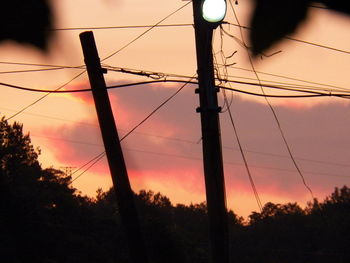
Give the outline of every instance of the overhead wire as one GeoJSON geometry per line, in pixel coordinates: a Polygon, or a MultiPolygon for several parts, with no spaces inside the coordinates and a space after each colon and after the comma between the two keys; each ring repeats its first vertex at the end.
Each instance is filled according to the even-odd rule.
{"type": "Polygon", "coordinates": [[[86,67],[84,66],[74,66],[56,65],[49,64],[33,63],[16,62],[4,61],[0,61],[0,64],[11,65],[27,66],[44,67],[58,68],[71,69],[81,69],[86,67]]]}
{"type": "MultiPolygon", "coordinates": [[[[178,12],[191,3],[190,0],[189,2],[177,9],[173,12],[148,29],[119,49],[111,54],[105,57],[101,60],[101,62],[106,60],[112,57],[126,48],[139,39],[150,31],[164,21],[173,15],[178,12]]],[[[44,99],[52,93],[53,91],[51,91],[45,95],[26,106],[21,109],[20,111],[13,115],[8,118],[7,120],[11,119],[16,116],[20,114],[27,109],[40,101],[44,99]]],[[[80,76],[86,72],[86,70],[85,70],[81,73],[80,73],[63,85],[62,85],[56,89],[54,91],[58,91],[67,85],[80,76]]]]}
{"type": "MultiPolygon", "coordinates": [[[[89,126],[97,128],[100,127],[96,124],[87,122],[79,122],[71,120],[64,118],[60,118],[47,115],[33,113],[29,112],[25,112],[24,114],[37,117],[55,120],[66,122],[71,122],[78,125],[82,125],[89,126]]],[[[142,136],[146,136],[158,138],[166,140],[175,141],[183,143],[186,143],[198,145],[197,141],[175,137],[164,136],[155,134],[134,131],[134,134],[138,134],[142,136]]],[[[295,158],[301,161],[310,162],[327,165],[345,167],[350,167],[350,165],[342,163],[325,161],[318,160],[306,158],[297,157],[295,158]]],[[[246,153],[247,152],[254,154],[270,156],[282,158],[290,158],[289,156],[267,152],[256,151],[244,149],[246,153]]],[[[39,137],[48,139],[59,140],[64,140],[66,139],[49,137],[42,135],[31,134],[32,137],[39,137]]],[[[83,142],[70,140],[68,142],[85,144],[95,146],[103,146],[87,142],[83,142]]],[[[240,150],[236,148],[228,147],[223,145],[223,149],[235,151],[240,150]]],[[[16,112],[17,110],[6,108],[0,107],[0,109],[4,109],[4,110],[16,112]]],[[[119,128],[118,131],[123,132],[127,132],[119,128]]]]}
{"type": "MultiPolygon", "coordinates": [[[[313,42],[295,38],[286,36],[283,37],[283,38],[288,40],[297,42],[313,46],[320,48],[326,49],[346,54],[350,54],[350,51],[342,49],[336,48],[329,46],[320,44],[313,42]]],[[[222,24],[226,24],[237,27],[241,29],[250,30],[252,30],[253,29],[247,26],[244,26],[240,24],[231,23],[231,22],[224,21],[222,24]]]]}
{"type": "Polygon", "coordinates": [[[17,112],[6,119],[6,121],[7,121],[17,116],[23,112],[27,109],[44,99],[52,93],[58,91],[69,84],[73,81],[78,78],[86,72],[86,70],[84,70],[84,71],[78,74],[71,79],[67,82],[60,86],[54,90],[49,92],[43,96],[31,103],[21,109],[17,112]]]}
{"type": "Polygon", "coordinates": [[[189,2],[183,5],[179,8],[174,11],[165,17],[155,24],[149,28],[132,40],[114,52],[107,56],[102,59],[101,62],[102,62],[112,57],[126,48],[136,41],[156,27],[167,19],[181,10],[191,3],[191,1],[189,1],[189,2]]]}
{"type": "MultiPolygon", "coordinates": [[[[302,91],[300,90],[294,90],[296,87],[301,89],[305,89],[306,91],[313,90],[325,92],[329,94],[336,92],[349,92],[350,94],[350,89],[348,89],[337,86],[315,82],[308,81],[295,78],[292,78],[280,75],[273,74],[267,73],[261,73],[264,74],[269,75],[277,77],[289,79],[302,82],[324,86],[329,87],[327,88],[320,87],[318,86],[304,85],[292,83],[281,82],[269,80],[259,80],[265,82],[281,84],[285,86],[274,86],[267,84],[263,86],[271,88],[280,88],[285,89],[289,88],[293,91],[302,91]]],[[[184,78],[188,78],[189,76],[182,75],[178,74],[173,74],[161,72],[148,71],[136,69],[131,69],[111,66],[107,65],[103,66],[110,71],[112,71],[149,77],[155,79],[167,78],[174,77],[184,78]]],[[[215,65],[222,67],[226,71],[224,79],[217,77],[216,79],[221,82],[232,82],[238,84],[256,85],[260,86],[261,83],[252,83],[236,81],[228,78],[228,77],[255,80],[257,79],[238,77],[228,75],[226,68],[231,66],[234,62],[229,64],[225,63],[221,65],[217,63],[215,65]]],[[[237,67],[233,67],[235,68],[253,72],[252,70],[245,69],[237,67]]],[[[234,53],[229,56],[224,58],[226,60],[231,57],[237,52],[232,52],[234,53]]]]}
{"type": "MultiPolygon", "coordinates": [[[[248,163],[247,159],[243,150],[243,149],[240,138],[237,131],[232,112],[231,113],[231,108],[233,100],[233,97],[231,97],[231,101],[229,102],[226,95],[225,89],[223,89],[224,104],[225,104],[227,108],[226,112],[229,114],[231,125],[232,125],[236,140],[238,144],[240,154],[241,154],[251,187],[253,191],[255,199],[260,210],[262,213],[263,206],[256,186],[251,172],[248,163]]],[[[221,41],[220,45],[221,49],[219,53],[221,56],[221,58],[226,65],[227,58],[224,53],[223,48],[223,41],[222,32],[220,32],[221,41]]],[[[220,77],[220,70],[217,68],[214,70],[218,77],[216,78],[221,79],[225,78],[225,74],[227,76],[228,73],[225,67],[224,72],[224,77],[220,77]]],[[[216,59],[216,56],[213,56],[213,58],[217,65],[216,59]]],[[[235,53],[235,52],[229,56],[232,57],[235,53]]]]}
{"type": "MultiPolygon", "coordinates": [[[[193,160],[202,160],[202,157],[188,156],[182,155],[162,152],[158,152],[147,150],[131,148],[125,148],[124,146],[123,150],[128,151],[150,154],[168,157],[172,157],[193,160]]],[[[90,146],[97,147],[103,147],[103,145],[99,144],[82,141],[78,141],[70,139],[50,137],[42,135],[31,134],[31,137],[35,137],[42,138],[50,140],[54,140],[65,141],[70,143],[90,146]]],[[[322,172],[302,171],[307,174],[312,174],[322,176],[337,177],[346,178],[350,178],[350,175],[332,174],[322,172]]],[[[291,172],[295,173],[295,170],[288,169],[268,166],[256,165],[250,165],[250,167],[253,168],[266,169],[271,170],[291,172]]],[[[349,165],[344,164],[324,162],[322,161],[299,158],[298,159],[306,161],[319,163],[329,165],[349,167],[349,165]]],[[[259,152],[244,150],[244,152],[256,153],[265,155],[278,156],[276,157],[290,158],[289,156],[273,154],[269,153],[259,152]]],[[[166,139],[179,141],[193,144],[198,145],[198,143],[193,141],[181,140],[182,139],[168,137],[166,139]]],[[[231,162],[225,161],[223,164],[241,166],[245,165],[238,162],[231,162]]],[[[240,151],[236,149],[229,147],[222,147],[227,149],[240,151]]],[[[157,137],[159,136],[153,135],[157,137]]]]}
{"type": "MultiPolygon", "coordinates": [[[[264,72],[256,70],[257,73],[270,76],[281,78],[284,78],[290,80],[312,84],[319,85],[323,86],[328,87],[327,91],[332,90],[328,88],[335,88],[336,90],[345,91],[350,91],[350,89],[334,85],[328,84],[323,83],[319,82],[310,81],[298,78],[295,78],[288,76],[276,74],[264,72]]],[[[234,69],[242,70],[244,71],[253,72],[253,70],[235,66],[228,66],[234,69]]],[[[271,82],[273,82],[269,80],[263,80],[261,81],[271,82]]],[[[286,83],[280,82],[275,82],[280,84],[284,84],[286,83]]],[[[288,83],[291,85],[299,85],[294,83],[292,83],[294,84],[288,83]]],[[[304,86],[307,87],[314,88],[314,86],[304,86]]],[[[231,77],[233,76],[229,76],[227,77],[231,77]]]]}
{"type": "Polygon", "coordinates": [[[65,67],[57,67],[55,68],[44,68],[36,69],[20,70],[3,71],[0,71],[0,74],[10,74],[27,73],[39,72],[50,71],[66,69],[65,67]]]}
{"type": "Polygon", "coordinates": [[[183,24],[168,24],[148,25],[134,25],[114,26],[109,26],[89,27],[75,27],[63,28],[59,28],[51,29],[54,31],[66,31],[85,30],[100,30],[119,29],[129,29],[148,28],[153,28],[172,27],[184,27],[193,26],[193,24],[185,23],[181,23],[183,24]]]}
{"type": "MultiPolygon", "coordinates": [[[[261,212],[263,207],[258,191],[256,186],[251,172],[249,167],[248,162],[243,149],[241,142],[233,117],[231,110],[231,105],[228,105],[228,108],[227,113],[229,114],[230,122],[231,122],[239,149],[240,152],[244,163],[249,180],[251,186],[256,200],[259,208],[261,212]]],[[[225,93],[223,93],[224,99],[227,105],[228,101],[225,93]]]]}
{"type": "MultiPolygon", "coordinates": [[[[286,147],[288,153],[301,179],[303,184],[305,187],[309,192],[312,198],[313,201],[314,199],[314,195],[312,190],[309,185],[308,185],[302,172],[300,168],[295,159],[290,147],[283,130],[280,122],[274,109],[269,100],[265,96],[265,100],[271,111],[273,115],[282,138],[286,147]]],[[[248,56],[253,72],[254,72],[259,83],[261,83],[259,76],[255,70],[255,67],[251,57],[249,48],[247,47],[246,49],[248,56]]],[[[229,1],[234,15],[239,26],[240,24],[238,17],[234,8],[231,1],[229,1]]],[[[243,28],[239,27],[242,40],[244,43],[244,38],[243,34],[242,29],[243,28]]],[[[261,87],[261,92],[265,94],[262,84],[261,87]]]]}
{"type": "MultiPolygon", "coordinates": [[[[225,86],[219,85],[215,86],[218,88],[235,91],[244,94],[258,96],[262,97],[281,98],[299,98],[322,97],[337,97],[346,99],[350,99],[350,93],[340,93],[329,91],[324,92],[324,90],[318,91],[316,87],[314,90],[308,90],[301,87],[295,88],[293,86],[285,85],[277,85],[258,83],[225,79],[216,79],[222,82],[239,84],[244,85],[263,87],[274,89],[284,90],[286,91],[304,93],[303,95],[296,95],[274,94],[259,93],[238,89],[230,88],[225,86]]],[[[92,90],[89,88],[84,89],[66,90],[61,90],[67,83],[63,85],[59,88],[54,90],[40,89],[30,88],[6,83],[0,82],[1,86],[32,92],[51,93],[69,93],[88,92],[92,90]]],[[[177,79],[169,79],[164,75],[164,79],[160,79],[152,77],[155,80],[147,81],[142,81],[122,84],[114,85],[107,87],[107,89],[121,88],[126,87],[144,85],[152,84],[157,83],[187,83],[187,80],[177,79]]],[[[190,84],[198,84],[198,81],[191,81],[190,84]]],[[[150,77],[148,72],[144,75],[150,77]]],[[[142,73],[137,73],[138,75],[142,75],[142,73]]]]}
{"type": "MultiPolygon", "coordinates": [[[[189,79],[187,83],[185,83],[177,90],[153,110],[142,120],[123,136],[120,140],[120,142],[122,141],[133,133],[138,128],[150,118],[160,109],[164,106],[177,95],[188,85],[195,76],[195,75],[190,79],[189,79]]],[[[90,169],[105,156],[105,152],[102,152],[86,163],[75,171],[74,170],[73,174],[80,170],[84,167],[90,164],[84,171],[74,178],[71,182],[73,182],[83,175],[85,173],[90,169]]]]}

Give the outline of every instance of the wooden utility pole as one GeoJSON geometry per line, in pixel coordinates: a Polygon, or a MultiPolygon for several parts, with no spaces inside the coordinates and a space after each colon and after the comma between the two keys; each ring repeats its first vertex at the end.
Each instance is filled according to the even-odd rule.
{"type": "Polygon", "coordinates": [[[130,256],[133,263],[146,263],[148,262],[142,237],[137,213],[134,202],[133,193],[130,184],[124,159],[116,126],[106,87],[105,80],[103,75],[104,71],[101,66],[93,34],[91,31],[80,33],[80,38],[93,96],[98,117],[101,132],[111,174],[119,210],[122,223],[125,229],[126,234],[130,251],[130,256]]]}
{"type": "Polygon", "coordinates": [[[221,110],[218,106],[217,94],[218,90],[215,86],[212,47],[213,28],[218,24],[211,24],[204,20],[202,14],[202,6],[203,0],[192,0],[193,6],[194,22],[198,76],[199,87],[196,91],[199,95],[200,107],[196,110],[200,113],[201,121],[203,156],[206,193],[209,221],[209,231],[211,241],[212,263],[229,263],[229,249],[228,226],[224,178],[221,139],[219,117],[219,113],[221,110]]]}

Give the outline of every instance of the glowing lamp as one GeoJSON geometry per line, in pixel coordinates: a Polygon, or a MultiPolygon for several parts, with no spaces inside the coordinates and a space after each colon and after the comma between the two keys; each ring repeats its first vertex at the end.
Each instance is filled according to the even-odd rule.
{"type": "Polygon", "coordinates": [[[221,22],[224,18],[226,14],[226,1],[224,0],[204,0],[203,4],[202,5],[202,15],[204,19],[205,20],[210,23],[216,23],[221,22]]]}

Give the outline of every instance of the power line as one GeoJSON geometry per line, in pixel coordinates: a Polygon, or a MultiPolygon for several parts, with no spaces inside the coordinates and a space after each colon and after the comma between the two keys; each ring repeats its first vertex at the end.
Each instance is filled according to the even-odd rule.
{"type": "MultiPolygon", "coordinates": [[[[349,92],[350,94],[350,90],[345,89],[341,90],[332,90],[320,87],[304,85],[292,83],[282,82],[278,81],[268,80],[261,79],[261,82],[265,85],[276,85],[274,84],[280,85],[282,85],[278,87],[282,87],[286,89],[290,88],[292,92],[294,89],[298,89],[298,91],[302,92],[303,90],[308,91],[313,91],[313,90],[321,92],[325,92],[329,94],[331,92],[349,92]]],[[[257,79],[255,78],[232,76],[230,75],[228,76],[230,79],[227,78],[228,81],[234,80],[235,79],[251,80],[255,81],[257,79]]],[[[223,81],[223,82],[227,79],[218,79],[219,81],[223,81]]]]}
{"type": "MultiPolygon", "coordinates": [[[[164,136],[160,135],[141,132],[134,131],[134,133],[139,135],[153,137],[168,140],[198,145],[197,141],[174,137],[164,136]]],[[[46,115],[38,114],[28,112],[22,113],[24,114],[44,118],[62,121],[67,122],[71,122],[75,124],[81,125],[92,126],[98,129],[98,125],[96,124],[84,122],[79,122],[67,119],[50,116],[46,115]]],[[[316,163],[328,165],[346,167],[350,167],[350,165],[342,163],[326,161],[317,160],[308,158],[294,157],[301,161],[311,162],[316,163]]],[[[69,140],[61,138],[50,137],[42,135],[31,134],[31,137],[37,137],[55,140],[59,140],[68,141],[73,143],[84,144],[94,146],[103,146],[103,145],[85,142],[81,141],[69,140]]],[[[291,158],[286,155],[277,154],[269,152],[265,152],[249,150],[244,150],[246,152],[254,154],[270,156],[284,158],[291,158]]],[[[237,151],[238,149],[222,145],[224,149],[237,151]]],[[[9,111],[17,112],[17,110],[10,109],[1,107],[3,109],[9,111]]],[[[126,131],[121,129],[117,131],[126,131]]]]}
{"type": "Polygon", "coordinates": [[[249,181],[253,190],[253,192],[259,208],[262,213],[262,208],[263,206],[259,195],[254,181],[244,152],[241,143],[240,138],[239,138],[235,123],[234,124],[233,116],[231,110],[231,108],[228,102],[225,92],[224,93],[224,99],[226,104],[228,108],[227,112],[229,115],[230,119],[234,132],[239,148],[244,164],[245,167],[248,175],[249,181]]]}
{"type": "MultiPolygon", "coordinates": [[[[192,2],[189,2],[187,3],[170,14],[148,29],[128,43],[121,48],[114,52],[108,56],[101,60],[102,61],[106,60],[110,58],[126,48],[127,47],[136,41],[151,30],[157,26],[168,18],[182,9],[191,3],[192,2]]],[[[55,91],[58,91],[75,79],[79,77],[81,75],[87,71],[85,69],[84,71],[76,76],[71,80],[53,91],[51,91],[42,97],[30,104],[25,107],[21,110],[15,114],[11,116],[6,120],[8,120],[18,115],[30,107],[34,105],[45,98],[50,94],[55,91]]]]}
{"type": "MultiPolygon", "coordinates": [[[[234,122],[233,115],[231,111],[231,106],[233,101],[233,97],[230,103],[228,100],[226,94],[225,89],[221,90],[223,91],[224,105],[226,105],[227,109],[226,111],[229,115],[231,125],[232,125],[236,140],[238,144],[240,154],[244,163],[251,187],[253,191],[257,204],[261,212],[263,206],[259,195],[249,167],[248,164],[247,159],[243,150],[241,143],[240,138],[237,131],[236,126],[234,122]]],[[[222,60],[226,65],[227,59],[227,58],[224,54],[223,47],[223,42],[222,33],[221,36],[221,48],[220,52],[222,60]]],[[[218,69],[216,65],[215,70],[218,79],[222,79],[219,69],[218,69]]],[[[217,60],[215,55],[214,57],[214,65],[216,64],[217,66],[217,60]]],[[[227,71],[225,67],[225,71],[224,73],[227,77],[227,71]]],[[[234,52],[228,58],[232,57],[236,52],[234,52]]]]}
{"type": "MultiPolygon", "coordinates": [[[[227,77],[239,78],[243,79],[254,80],[255,79],[240,77],[230,76],[226,73],[226,78],[217,78],[218,81],[223,82],[232,82],[238,84],[251,85],[260,87],[262,81],[271,83],[284,84],[283,86],[279,86],[270,84],[264,84],[263,87],[271,88],[287,90],[291,91],[308,92],[313,93],[309,90],[316,90],[324,92],[322,93],[314,93],[317,94],[326,94],[331,95],[335,92],[350,92],[350,90],[336,86],[332,85],[309,81],[268,73],[256,71],[258,73],[299,81],[336,88],[336,90],[332,89],[332,90],[320,87],[314,86],[310,86],[280,82],[269,80],[261,80],[260,78],[260,83],[245,82],[229,79],[227,77]],[[297,86],[299,90],[295,88],[297,86]]],[[[110,71],[112,71],[148,77],[157,80],[166,79],[172,77],[189,78],[189,76],[168,73],[148,71],[142,70],[114,67],[107,65],[103,66],[110,71]]],[[[30,88],[6,83],[0,83],[0,85],[24,90],[28,91],[49,93],[53,92],[57,93],[76,92],[90,91],[90,89],[72,90],[57,91],[51,90],[30,88]]],[[[242,70],[254,72],[251,70],[237,67],[234,68],[242,70]]],[[[151,82],[141,82],[135,85],[147,84],[151,82]]],[[[347,96],[347,94],[334,94],[342,97],[347,96]]],[[[217,63],[215,64],[221,67],[228,67],[228,65],[220,65],[217,63]]],[[[176,80],[169,80],[169,82],[176,82],[176,80]]],[[[135,84],[125,84],[126,86],[135,84]]],[[[73,68],[79,68],[78,66],[73,68]]],[[[124,87],[122,85],[118,87],[124,87]]]]}
{"type": "Polygon", "coordinates": [[[110,26],[90,27],[80,27],[60,28],[56,28],[52,30],[54,31],[65,31],[84,30],[101,30],[120,29],[129,29],[148,28],[153,28],[172,27],[184,27],[193,26],[193,24],[185,23],[181,24],[165,24],[159,25],[161,24],[153,25],[135,25],[115,26],[110,26]]]}
{"type": "Polygon", "coordinates": [[[5,120],[7,121],[11,119],[25,111],[27,109],[44,99],[52,93],[58,91],[73,81],[82,75],[87,71],[85,69],[84,71],[80,73],[67,82],[60,86],[56,89],[53,91],[48,92],[47,94],[43,96],[31,103],[24,107],[20,110],[14,114],[12,115],[8,118],[5,120]]]}
{"type": "MultiPolygon", "coordinates": [[[[130,135],[139,127],[144,123],[160,109],[176,96],[179,93],[185,88],[185,86],[189,84],[194,77],[194,75],[192,78],[188,80],[188,82],[184,84],[175,92],[165,100],[158,106],[152,111],[141,121],[128,132],[119,140],[122,141],[130,135]]],[[[82,166],[83,167],[92,162],[92,164],[80,174],[75,178],[71,181],[73,182],[92,167],[100,160],[105,156],[105,152],[102,152],[87,163],[82,166]]],[[[81,169],[79,167],[77,171],[81,169]]]]}
{"type": "MultiPolygon", "coordinates": [[[[338,97],[348,99],[350,98],[350,93],[325,93],[307,90],[294,89],[290,87],[286,86],[282,86],[262,84],[249,82],[229,80],[220,80],[222,81],[239,84],[271,88],[284,90],[294,92],[308,93],[310,94],[298,95],[294,95],[270,94],[251,92],[243,90],[231,88],[224,86],[216,85],[216,87],[241,93],[251,95],[262,97],[281,98],[299,98],[322,97],[338,97]]],[[[69,90],[58,90],[60,89],[53,90],[49,90],[29,88],[24,87],[0,82],[0,85],[5,86],[11,88],[23,90],[33,92],[49,93],[45,95],[46,96],[51,93],[69,93],[88,92],[92,90],[89,88],[85,89],[69,90]]],[[[198,84],[198,82],[181,80],[164,79],[162,80],[157,80],[137,82],[124,84],[114,85],[107,87],[107,89],[110,89],[126,87],[141,85],[145,85],[157,83],[167,83],[165,82],[174,83],[183,83],[198,84]]]]}
{"type": "MultiPolygon", "coordinates": [[[[348,91],[349,89],[333,85],[310,81],[297,78],[290,77],[288,76],[275,74],[259,71],[256,70],[256,72],[260,74],[267,75],[275,77],[284,78],[286,79],[298,81],[306,83],[320,85],[341,90],[348,91]]],[[[250,69],[246,69],[241,67],[234,66],[230,66],[231,68],[245,71],[254,72],[250,69]]]]}
{"type": "MultiPolygon", "coordinates": [[[[113,67],[108,65],[103,66],[109,70],[107,71],[112,71],[116,72],[148,77],[154,79],[158,80],[164,78],[176,77],[183,78],[189,78],[189,76],[182,75],[178,74],[159,72],[150,71],[144,70],[133,69],[117,67],[113,67]]],[[[303,80],[294,78],[290,78],[285,76],[267,73],[260,73],[264,74],[269,75],[277,77],[289,79],[313,84],[336,88],[336,90],[325,89],[321,87],[304,85],[298,84],[281,82],[269,80],[260,80],[262,81],[272,83],[282,84],[286,85],[281,87],[295,88],[296,86],[300,88],[319,90],[325,92],[335,92],[333,91],[339,92],[341,91],[346,92],[350,92],[350,90],[348,89],[332,85],[320,83],[303,80]]],[[[231,76],[226,73],[224,78],[218,77],[215,79],[221,82],[229,82],[235,80],[229,79],[229,77],[234,78],[239,78],[243,79],[256,80],[256,79],[233,76],[231,76]]],[[[221,67],[232,67],[224,64],[221,65],[217,63],[214,65],[221,67]]],[[[254,72],[251,70],[237,67],[233,67],[234,68],[254,72]]],[[[235,83],[240,84],[238,81],[235,83]]],[[[247,82],[242,84],[248,84],[247,82]]],[[[261,72],[256,71],[259,73],[261,72]]],[[[256,84],[259,85],[261,84],[256,84]]]]}
{"type": "Polygon", "coordinates": [[[24,70],[20,70],[4,71],[0,71],[0,74],[11,74],[26,73],[30,73],[39,72],[50,71],[66,69],[65,67],[58,67],[56,68],[46,68],[36,69],[24,70]]]}
{"type": "MultiPolygon", "coordinates": [[[[162,152],[158,152],[146,150],[130,148],[123,148],[123,150],[128,151],[150,154],[166,157],[172,157],[184,159],[195,160],[199,161],[203,159],[201,157],[189,156],[182,155],[162,152]]],[[[104,146],[101,144],[96,144],[87,142],[79,141],[63,138],[59,138],[37,135],[31,134],[31,137],[35,137],[44,138],[49,140],[53,140],[66,141],[70,143],[101,147],[104,146]]],[[[258,168],[270,170],[282,171],[291,172],[295,172],[295,170],[260,165],[248,165],[252,168],[258,168]]],[[[327,173],[318,172],[304,171],[304,173],[309,174],[320,175],[334,177],[350,178],[350,176],[348,175],[331,174],[327,173]]],[[[300,158],[296,158],[298,159],[313,162],[332,165],[349,167],[350,165],[336,163],[332,163],[314,160],[300,158]]],[[[290,156],[279,155],[267,153],[250,151],[245,149],[244,152],[251,152],[265,155],[269,155],[286,158],[290,156]]],[[[224,164],[229,165],[242,166],[246,165],[236,162],[229,162],[225,161],[224,164]]],[[[235,149],[228,147],[223,147],[223,148],[240,151],[239,149],[235,149]]],[[[185,141],[183,140],[175,138],[168,138],[171,140],[176,140],[185,141]]],[[[198,144],[195,142],[184,141],[191,143],[198,144]]],[[[80,170],[86,166],[86,165],[82,165],[80,170]]],[[[87,165],[91,163],[96,157],[91,161],[87,165]]],[[[73,174],[77,172],[77,170],[72,173],[73,174]]]]}
{"type": "Polygon", "coordinates": [[[189,1],[189,2],[177,9],[162,19],[154,25],[149,28],[135,38],[119,49],[111,54],[102,59],[101,61],[104,61],[112,57],[126,48],[139,39],[150,31],[156,27],[164,21],[173,15],[178,12],[191,3],[191,1],[189,1]]]}
{"type": "MultiPolygon", "coordinates": [[[[273,107],[269,101],[267,97],[265,97],[265,100],[271,110],[282,138],[283,140],[289,155],[299,175],[302,180],[303,184],[310,193],[312,198],[313,200],[314,198],[313,191],[307,183],[295,159],[285,135],[281,125],[274,108],[273,107]]],[[[248,47],[244,44],[247,48],[246,49],[251,66],[254,73],[259,83],[260,84],[262,83],[261,82],[258,74],[255,70],[255,67],[250,54],[249,51],[248,47]]],[[[235,18],[239,26],[240,26],[240,22],[239,23],[238,17],[232,4],[232,2],[230,2],[235,18]]],[[[245,44],[243,34],[241,26],[240,28],[240,32],[243,44],[244,42],[245,44]]],[[[265,94],[264,90],[262,85],[260,85],[261,89],[262,93],[265,94]]]]}
{"type": "Polygon", "coordinates": [[[70,174],[72,175],[79,171],[85,167],[88,166],[86,169],[73,179],[72,179],[70,183],[72,183],[82,176],[84,174],[92,167],[103,158],[105,157],[105,152],[103,152],[99,154],[79,168],[70,174]]]}
{"type": "Polygon", "coordinates": [[[34,63],[16,62],[4,61],[0,61],[0,64],[13,65],[27,66],[44,67],[58,68],[73,69],[85,69],[85,66],[70,66],[58,65],[46,64],[34,63]]]}
{"type": "MultiPolygon", "coordinates": [[[[51,140],[65,141],[70,143],[77,144],[92,146],[97,147],[103,147],[102,144],[93,143],[85,141],[79,141],[71,139],[63,138],[52,137],[44,135],[40,135],[31,133],[30,136],[35,138],[36,137],[51,140]]],[[[198,145],[198,142],[180,138],[165,136],[134,131],[133,134],[138,134],[143,136],[159,138],[166,140],[173,141],[190,144],[198,145]]],[[[334,166],[345,167],[349,168],[350,166],[349,164],[334,162],[324,161],[306,158],[296,157],[294,158],[301,161],[334,166]]],[[[244,152],[261,155],[282,158],[290,158],[289,156],[267,152],[256,151],[250,150],[244,150],[244,152]]],[[[223,145],[223,149],[234,151],[240,151],[239,148],[228,147],[223,145]]],[[[91,124],[80,123],[86,125],[93,125],[91,124]]],[[[92,126],[98,127],[98,125],[94,125],[92,126]]],[[[349,175],[344,177],[350,177],[349,175]]],[[[287,171],[292,171],[291,169],[287,171]]]]}
{"type": "MultiPolygon", "coordinates": [[[[288,40],[297,42],[313,46],[317,47],[334,51],[346,54],[350,54],[350,51],[345,50],[332,47],[324,45],[309,41],[298,39],[291,37],[286,36],[282,38],[284,38],[288,40]]],[[[245,26],[239,25],[241,24],[236,24],[224,21],[222,24],[226,24],[234,26],[241,28],[241,29],[252,30],[252,28],[245,26]]]]}

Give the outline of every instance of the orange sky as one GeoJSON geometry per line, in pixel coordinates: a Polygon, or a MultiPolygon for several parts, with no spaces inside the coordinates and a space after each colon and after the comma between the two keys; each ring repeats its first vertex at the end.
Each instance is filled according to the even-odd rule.
{"type": "MultiPolygon", "coordinates": [[[[205,200],[201,153],[199,116],[195,111],[199,99],[190,85],[177,96],[134,133],[124,141],[123,145],[133,189],[150,189],[168,195],[174,203],[200,202],[205,200]]],[[[350,108],[348,100],[332,98],[323,99],[271,99],[287,139],[306,180],[316,196],[322,199],[337,186],[348,184],[350,179],[349,144],[350,121],[348,114],[350,108]]],[[[31,133],[33,144],[42,148],[40,160],[44,167],[81,166],[103,151],[94,108],[88,93],[67,95],[50,95],[15,118],[31,133]]],[[[288,155],[271,113],[264,100],[246,95],[234,94],[232,108],[238,132],[262,202],[298,202],[303,205],[311,198],[288,155]]],[[[147,0],[88,0],[61,0],[53,2],[57,28],[139,25],[153,25],[187,2],[154,0],[151,6],[147,0]]],[[[196,71],[196,63],[193,27],[155,28],[104,63],[112,66],[170,73],[192,76],[196,71]]],[[[348,54],[286,40],[268,52],[283,51],[277,55],[256,62],[255,66],[258,71],[341,87],[348,88],[350,58],[348,54]]],[[[122,136],[177,89],[180,84],[160,84],[125,88],[109,91],[118,127],[122,136]]],[[[257,207],[227,113],[221,113],[221,120],[228,206],[240,215],[246,216],[257,207]]],[[[0,61],[74,66],[83,65],[82,53],[79,41],[79,30],[56,31],[48,56],[33,48],[8,42],[0,44],[0,61]]],[[[328,11],[316,9],[311,12],[308,20],[293,37],[349,51],[350,41],[348,31],[350,19],[328,11]]],[[[33,73],[0,73],[1,82],[43,89],[55,89],[81,72],[77,68],[33,73]]],[[[93,30],[101,58],[111,55],[147,29],[123,29],[93,30]]],[[[73,183],[84,194],[94,195],[97,188],[101,187],[106,190],[111,184],[106,161],[102,160],[73,183]]],[[[223,37],[223,50],[226,56],[238,51],[228,62],[237,64],[227,72],[232,79],[255,78],[253,73],[241,69],[251,69],[246,52],[234,39],[223,37]]],[[[9,116],[43,95],[1,87],[0,113],[9,116]]],[[[192,23],[192,7],[189,5],[162,23],[164,24],[192,23]]],[[[241,24],[249,26],[250,1],[245,0],[234,6],[241,24]]],[[[108,85],[141,80],[132,75],[110,72],[105,75],[108,85]]],[[[316,85],[260,73],[260,79],[307,85],[316,85]]],[[[65,89],[88,88],[87,76],[83,75],[70,84],[65,89]]],[[[0,64],[0,72],[14,70],[33,69],[38,67],[0,64]]],[[[240,39],[240,31],[236,27],[225,25],[225,29],[240,39]]],[[[220,38],[217,30],[214,42],[215,50],[219,52],[220,38]]],[[[230,8],[225,21],[236,23],[230,8]]],[[[256,87],[233,86],[237,88],[259,91],[256,87]]]]}

